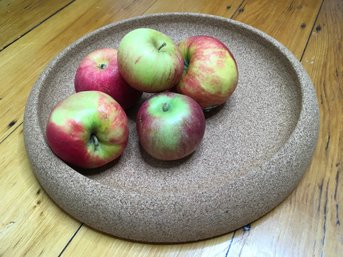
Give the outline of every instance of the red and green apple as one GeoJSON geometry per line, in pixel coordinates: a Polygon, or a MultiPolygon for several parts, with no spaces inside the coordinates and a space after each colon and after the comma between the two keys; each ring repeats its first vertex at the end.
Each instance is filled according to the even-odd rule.
{"type": "Polygon", "coordinates": [[[127,117],[121,105],[108,95],[99,91],[85,91],[70,95],[55,106],[52,111],[49,118],[46,129],[46,136],[48,144],[53,152],[61,159],[67,163],[82,168],[94,168],[102,166],[114,160],[120,156],[126,147],[128,140],[128,134],[127,117]]]}
{"type": "Polygon", "coordinates": [[[210,109],[222,104],[229,98],[236,88],[238,80],[238,71],[235,58],[225,44],[218,39],[210,36],[193,36],[184,40],[179,43],[179,48],[182,54],[184,61],[184,70],[182,78],[176,87],[177,92],[190,96],[200,104],[203,109],[210,109]]]}
{"type": "Polygon", "coordinates": [[[165,92],[154,95],[143,103],[140,107],[137,115],[136,122],[137,133],[141,144],[145,151],[155,158],[162,160],[175,160],[180,159],[189,155],[198,147],[204,135],[205,129],[205,119],[203,111],[199,104],[190,97],[176,93],[169,92],[165,92]]]}
{"type": "Polygon", "coordinates": [[[140,91],[147,92],[160,92],[171,88],[178,83],[182,75],[184,63],[180,52],[177,46],[171,38],[163,33],[149,28],[138,28],[127,33],[121,40],[118,49],[118,61],[120,73],[129,84],[131,86],[140,91]]]}
{"type": "Polygon", "coordinates": [[[122,77],[119,73],[117,55],[117,50],[112,48],[101,48],[103,49],[98,49],[92,52],[82,59],[76,72],[74,82],[76,92],[85,91],[92,91],[94,90],[103,92],[109,95],[117,101],[125,110],[133,106],[139,99],[142,93],[129,86],[127,82],[122,77]]]}

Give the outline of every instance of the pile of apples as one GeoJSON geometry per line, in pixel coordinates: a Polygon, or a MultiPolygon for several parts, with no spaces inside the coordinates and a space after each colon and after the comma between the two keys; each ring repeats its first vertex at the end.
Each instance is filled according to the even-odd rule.
{"type": "Polygon", "coordinates": [[[205,121],[204,110],[209,110],[224,103],[235,90],[238,79],[237,64],[231,52],[220,40],[210,36],[193,36],[181,41],[178,45],[168,36],[151,28],[139,28],[129,32],[121,39],[118,50],[109,48],[98,49],[86,56],[80,63],[75,75],[74,83],[76,92],[60,102],[53,108],[49,118],[46,130],[46,136],[48,144],[53,152],[66,163],[83,168],[96,168],[104,165],[118,158],[124,151],[128,142],[129,134],[127,117],[125,111],[137,104],[143,92],[154,93],[150,98],[143,102],[139,108],[136,119],[136,125],[139,141],[145,151],[155,158],[162,160],[177,160],[189,155],[198,147],[203,138],[205,130],[205,121]]]}

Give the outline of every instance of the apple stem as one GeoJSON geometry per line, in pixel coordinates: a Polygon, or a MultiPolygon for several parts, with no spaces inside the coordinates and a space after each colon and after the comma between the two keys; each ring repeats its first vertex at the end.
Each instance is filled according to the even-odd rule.
{"type": "Polygon", "coordinates": [[[95,134],[91,134],[91,135],[90,139],[93,144],[94,144],[95,148],[96,149],[97,149],[99,145],[99,141],[95,134]]]}
{"type": "Polygon", "coordinates": [[[104,69],[108,66],[107,65],[103,63],[102,64],[101,63],[99,67],[100,69],[104,69]]]}
{"type": "Polygon", "coordinates": [[[167,112],[169,110],[170,106],[168,103],[164,103],[162,107],[163,112],[167,112]]]}
{"type": "Polygon", "coordinates": [[[164,41],[163,43],[158,49],[158,51],[164,47],[165,45],[166,47],[166,43],[164,41]]]}

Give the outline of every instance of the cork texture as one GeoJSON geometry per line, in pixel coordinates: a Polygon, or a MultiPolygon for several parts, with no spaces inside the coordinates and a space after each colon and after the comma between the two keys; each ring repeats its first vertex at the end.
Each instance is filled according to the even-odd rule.
{"type": "MultiPolygon", "coordinates": [[[[106,26],[81,38],[61,52],[46,68],[34,86],[28,99],[25,112],[24,127],[25,144],[34,173],[42,186],[52,199],[64,210],[75,218],[96,229],[112,235],[136,241],[173,243],[195,241],[213,237],[227,233],[257,219],[275,207],[289,195],[302,177],[311,159],[317,140],[319,124],[319,113],[315,90],[305,70],[291,52],[271,37],[247,25],[227,19],[203,14],[183,13],[168,13],[137,17],[106,26]],[[128,31],[140,27],[148,27],[156,29],[172,37],[176,42],[193,35],[210,35],[218,38],[228,46],[236,58],[239,71],[239,80],[237,89],[225,105],[207,114],[205,135],[200,147],[190,156],[178,161],[163,162],[152,158],[140,147],[135,128],[135,117],[139,103],[128,112],[130,133],[128,146],[120,159],[100,169],[89,171],[74,169],[63,162],[52,153],[45,140],[45,130],[49,114],[56,103],[74,92],[73,79],[79,63],[83,57],[95,49],[105,47],[118,47],[120,40],[128,31]]],[[[141,102],[149,96],[144,93],[141,102]]]]}

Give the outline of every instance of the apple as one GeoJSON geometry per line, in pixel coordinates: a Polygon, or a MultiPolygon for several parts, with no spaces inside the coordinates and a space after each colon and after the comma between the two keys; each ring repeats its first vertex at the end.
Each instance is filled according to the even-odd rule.
{"type": "Polygon", "coordinates": [[[128,140],[128,134],[127,117],[121,105],[108,95],[99,91],[85,91],[83,92],[75,93],[58,103],[53,109],[48,120],[46,131],[46,136],[47,142],[53,152],[61,159],[67,163],[82,168],[96,168],[104,165],[119,157],[126,147],[128,140]]]}
{"type": "Polygon", "coordinates": [[[199,104],[190,97],[176,93],[170,92],[162,92],[154,95],[148,99],[141,105],[137,114],[136,125],[138,137],[141,144],[145,151],[155,158],[161,160],[175,160],[180,159],[189,155],[198,147],[204,135],[205,129],[205,119],[203,111],[199,104]]]}
{"type": "Polygon", "coordinates": [[[183,60],[180,52],[177,46],[170,37],[156,30],[148,28],[138,28],[127,33],[121,40],[118,49],[118,61],[120,73],[129,84],[131,86],[140,91],[147,92],[159,92],[170,89],[179,82],[183,71],[183,60]]]}
{"type": "Polygon", "coordinates": [[[203,109],[211,109],[226,102],[236,88],[238,80],[238,72],[236,60],[224,43],[214,37],[201,35],[202,36],[193,36],[184,40],[179,43],[179,48],[183,56],[185,65],[183,75],[180,81],[176,87],[177,92],[190,96],[200,104],[203,109]]]}
{"type": "Polygon", "coordinates": [[[133,106],[139,99],[142,93],[129,86],[127,82],[122,77],[119,72],[117,57],[117,50],[112,48],[104,48],[102,49],[98,49],[92,52],[82,59],[76,72],[74,82],[76,92],[94,90],[106,93],[116,100],[125,110],[133,106]]]}

